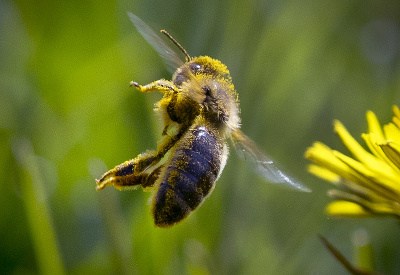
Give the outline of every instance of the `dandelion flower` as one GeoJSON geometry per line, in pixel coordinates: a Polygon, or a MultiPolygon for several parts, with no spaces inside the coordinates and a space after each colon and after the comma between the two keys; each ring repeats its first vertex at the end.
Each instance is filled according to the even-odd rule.
{"type": "Polygon", "coordinates": [[[361,135],[370,151],[365,150],[349,133],[339,121],[334,121],[334,129],[352,156],[351,157],[330,148],[320,142],[315,142],[305,153],[305,157],[315,163],[308,166],[309,172],[334,184],[338,188],[328,191],[328,195],[336,200],[326,206],[326,212],[330,215],[342,217],[357,217],[390,216],[400,219],[400,111],[398,106],[393,107],[394,116],[392,122],[384,125],[382,129],[374,112],[368,111],[366,115],[368,126],[368,133],[361,135]]]}

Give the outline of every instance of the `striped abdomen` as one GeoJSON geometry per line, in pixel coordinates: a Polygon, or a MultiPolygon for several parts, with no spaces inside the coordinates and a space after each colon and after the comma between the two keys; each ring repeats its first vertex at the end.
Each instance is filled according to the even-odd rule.
{"type": "Polygon", "coordinates": [[[166,170],[162,179],[158,190],[153,199],[153,213],[156,226],[167,227],[178,222],[191,213],[212,191],[216,181],[226,161],[227,149],[224,141],[204,126],[196,126],[187,132],[176,145],[176,150],[169,163],[166,163],[166,170]]]}

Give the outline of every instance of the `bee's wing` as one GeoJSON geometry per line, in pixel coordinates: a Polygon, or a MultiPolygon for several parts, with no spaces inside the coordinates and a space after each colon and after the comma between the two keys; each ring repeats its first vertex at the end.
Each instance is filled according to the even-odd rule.
{"type": "Polygon", "coordinates": [[[254,170],[267,180],[273,183],[282,183],[287,185],[285,186],[293,187],[301,191],[310,192],[311,190],[305,186],[299,181],[282,171],[279,164],[273,160],[267,155],[248,137],[244,133],[238,129],[237,129],[232,132],[231,136],[235,148],[239,156],[240,156],[250,163],[250,164],[254,170]]]}
{"type": "Polygon", "coordinates": [[[149,26],[138,17],[131,12],[127,12],[128,16],[139,32],[143,37],[157,52],[163,60],[167,67],[168,71],[174,73],[178,67],[184,64],[183,62],[176,52],[169,47],[149,26]]]}

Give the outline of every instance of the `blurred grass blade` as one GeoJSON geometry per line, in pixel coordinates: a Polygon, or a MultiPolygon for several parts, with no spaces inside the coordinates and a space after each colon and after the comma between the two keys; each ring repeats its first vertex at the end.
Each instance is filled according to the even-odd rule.
{"type": "Polygon", "coordinates": [[[121,209],[119,209],[119,204],[116,192],[109,192],[107,193],[99,193],[99,202],[102,214],[104,215],[104,219],[107,231],[107,235],[110,241],[110,245],[112,248],[112,253],[117,274],[134,274],[135,270],[134,261],[132,253],[132,242],[130,232],[126,230],[128,227],[125,222],[121,213],[121,209]]]}
{"type": "Polygon", "coordinates": [[[350,274],[357,275],[369,275],[376,274],[378,273],[369,272],[358,268],[352,265],[338,250],[321,235],[319,235],[320,240],[322,241],[324,245],[331,253],[346,269],[350,274]]]}
{"type": "Polygon", "coordinates": [[[364,229],[357,229],[353,234],[352,240],[354,251],[354,259],[355,264],[364,270],[372,271],[375,269],[374,266],[374,262],[373,251],[372,246],[370,242],[368,232],[364,229]]]}
{"type": "Polygon", "coordinates": [[[61,254],[58,248],[57,240],[48,205],[46,193],[36,157],[34,154],[32,146],[29,140],[25,139],[18,139],[13,144],[13,150],[14,156],[21,169],[21,192],[27,216],[37,260],[37,264],[41,274],[64,274],[65,272],[62,259],[61,254]]]}

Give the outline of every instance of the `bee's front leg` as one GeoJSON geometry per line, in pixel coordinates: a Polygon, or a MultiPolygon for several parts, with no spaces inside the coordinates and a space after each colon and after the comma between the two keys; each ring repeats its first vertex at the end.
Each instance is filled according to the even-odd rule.
{"type": "Polygon", "coordinates": [[[139,91],[145,93],[149,93],[154,91],[167,92],[179,92],[179,90],[175,85],[173,82],[163,79],[161,79],[150,83],[146,85],[141,85],[136,82],[132,81],[130,83],[131,86],[135,86],[139,91]]]}

